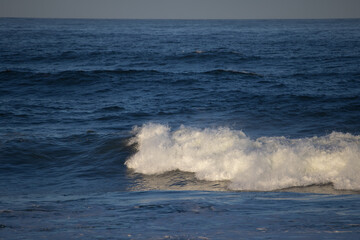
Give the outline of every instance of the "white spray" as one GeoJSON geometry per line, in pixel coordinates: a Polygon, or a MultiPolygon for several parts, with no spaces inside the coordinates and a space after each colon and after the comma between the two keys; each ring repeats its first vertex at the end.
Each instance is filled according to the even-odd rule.
{"type": "Polygon", "coordinates": [[[207,129],[201,130],[182,126],[179,130],[173,131],[167,126],[159,124],[147,124],[139,128],[135,128],[136,135],[131,142],[137,144],[137,153],[127,160],[125,164],[139,173],[148,174],[160,174],[168,171],[177,170],[195,173],[198,179],[211,181],[220,180],[229,180],[231,183],[229,187],[234,190],[273,190],[296,186],[305,186],[313,184],[319,184],[332,183],[336,189],[360,190],[360,136],[335,132],[323,137],[318,137],[295,139],[290,139],[283,137],[261,137],[253,141],[241,131],[231,130],[227,128],[207,129]]]}

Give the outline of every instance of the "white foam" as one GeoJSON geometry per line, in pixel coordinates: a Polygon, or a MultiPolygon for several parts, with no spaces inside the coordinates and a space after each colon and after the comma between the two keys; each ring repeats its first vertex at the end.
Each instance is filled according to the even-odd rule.
{"type": "Polygon", "coordinates": [[[137,153],[127,160],[125,164],[139,173],[148,174],[160,174],[168,171],[177,170],[195,173],[198,179],[211,181],[220,180],[228,180],[232,183],[228,187],[234,190],[272,190],[298,186],[332,183],[336,189],[360,190],[360,136],[335,132],[323,137],[318,137],[294,139],[290,139],[283,137],[261,137],[253,141],[241,131],[231,130],[227,128],[207,129],[196,129],[182,126],[177,130],[173,131],[167,126],[159,124],[146,124],[141,127],[134,129],[136,136],[132,139],[132,143],[137,143],[137,153]]]}

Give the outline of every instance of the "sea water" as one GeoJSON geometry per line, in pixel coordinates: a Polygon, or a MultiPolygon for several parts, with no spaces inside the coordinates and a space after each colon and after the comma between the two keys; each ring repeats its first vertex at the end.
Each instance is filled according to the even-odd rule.
{"type": "Polygon", "coordinates": [[[140,20],[12,19],[1,18],[0,26],[0,239],[359,239],[360,233],[360,20],[140,20]]]}

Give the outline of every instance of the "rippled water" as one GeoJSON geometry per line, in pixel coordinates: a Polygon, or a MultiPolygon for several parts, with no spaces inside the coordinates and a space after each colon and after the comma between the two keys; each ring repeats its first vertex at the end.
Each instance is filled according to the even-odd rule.
{"type": "Polygon", "coordinates": [[[207,239],[272,238],[329,239],[358,238],[360,230],[359,207],[360,171],[360,24],[359,20],[255,20],[248,21],[98,20],[4,19],[0,20],[0,202],[0,239],[78,239],[207,239]]]}

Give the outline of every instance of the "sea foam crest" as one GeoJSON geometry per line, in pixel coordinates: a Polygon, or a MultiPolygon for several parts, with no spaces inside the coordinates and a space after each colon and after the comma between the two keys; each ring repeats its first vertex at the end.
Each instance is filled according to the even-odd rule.
{"type": "Polygon", "coordinates": [[[283,137],[263,137],[253,140],[248,137],[241,131],[232,130],[228,128],[206,129],[198,129],[182,126],[177,130],[173,131],[167,126],[159,124],[146,124],[134,130],[136,134],[132,141],[137,144],[137,152],[124,163],[138,173],[149,174],[160,174],[167,171],[176,170],[194,172],[198,179],[211,181],[218,180],[228,180],[232,183],[228,187],[234,190],[273,190],[296,186],[308,186],[306,185],[332,183],[336,189],[360,190],[360,136],[335,132],[325,136],[308,138],[290,139],[283,137]]]}

